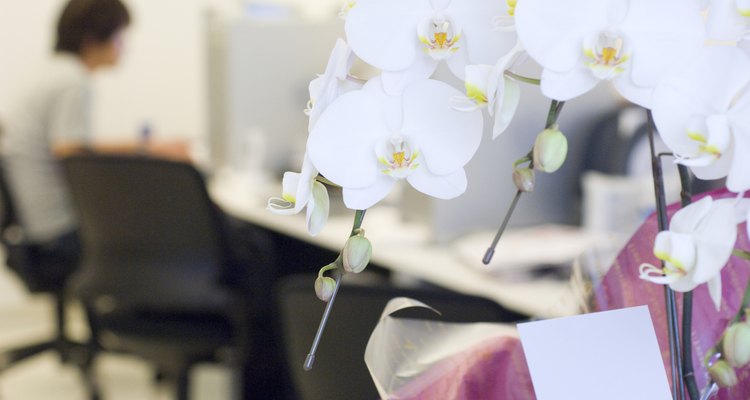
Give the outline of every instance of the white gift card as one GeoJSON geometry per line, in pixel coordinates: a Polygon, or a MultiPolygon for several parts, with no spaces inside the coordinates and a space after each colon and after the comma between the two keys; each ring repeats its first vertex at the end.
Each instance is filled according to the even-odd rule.
{"type": "Polygon", "coordinates": [[[648,307],[636,307],[549,320],[519,324],[518,328],[536,394],[538,400],[630,400],[634,399],[671,400],[670,388],[648,307]]]}

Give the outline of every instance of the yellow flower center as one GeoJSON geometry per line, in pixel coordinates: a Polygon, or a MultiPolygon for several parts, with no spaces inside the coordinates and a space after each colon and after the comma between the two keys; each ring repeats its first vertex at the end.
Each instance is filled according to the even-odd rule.
{"type": "Polygon", "coordinates": [[[612,79],[624,71],[629,57],[624,50],[624,39],[614,32],[606,31],[599,34],[595,40],[589,39],[584,44],[585,65],[589,68],[596,77],[600,79],[612,79]]]}
{"type": "Polygon", "coordinates": [[[424,51],[430,55],[433,59],[440,60],[445,58],[457,51],[459,48],[457,44],[461,37],[460,33],[449,18],[442,15],[438,14],[422,22],[418,32],[418,38],[425,46],[424,51]]]}
{"type": "Polygon", "coordinates": [[[506,0],[507,7],[508,9],[507,11],[509,16],[514,16],[517,0],[506,0]]]}
{"type": "Polygon", "coordinates": [[[394,135],[388,142],[379,154],[383,154],[378,157],[379,162],[386,167],[382,172],[387,175],[400,179],[408,176],[410,172],[420,166],[416,161],[419,155],[418,151],[414,150],[412,146],[399,135],[394,135]]]}

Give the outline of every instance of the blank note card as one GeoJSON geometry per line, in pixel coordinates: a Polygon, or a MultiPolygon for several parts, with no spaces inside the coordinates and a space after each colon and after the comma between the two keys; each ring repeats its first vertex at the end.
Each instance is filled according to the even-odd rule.
{"type": "Polygon", "coordinates": [[[670,389],[652,321],[647,306],[636,307],[564,318],[519,324],[518,328],[536,394],[538,400],[630,400],[634,399],[671,400],[670,389]]]}

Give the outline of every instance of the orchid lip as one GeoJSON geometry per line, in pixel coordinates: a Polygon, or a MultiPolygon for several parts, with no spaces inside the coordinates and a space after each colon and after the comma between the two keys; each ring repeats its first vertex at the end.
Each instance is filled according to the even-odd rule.
{"type": "Polygon", "coordinates": [[[605,80],[613,79],[626,70],[630,56],[626,49],[626,43],[623,37],[614,31],[608,30],[599,33],[594,37],[590,37],[585,40],[583,52],[585,57],[584,63],[591,71],[593,75],[600,79],[605,80]]]}
{"type": "Polygon", "coordinates": [[[418,32],[419,40],[426,46],[422,49],[435,60],[442,60],[459,50],[459,46],[457,45],[461,38],[461,31],[453,21],[448,17],[440,13],[436,14],[422,22],[419,27],[418,32]]]}
{"type": "Polygon", "coordinates": [[[396,179],[402,179],[406,177],[415,169],[420,165],[417,161],[419,157],[419,151],[407,140],[399,134],[395,134],[388,139],[386,143],[382,143],[376,151],[380,164],[386,167],[381,172],[396,179]]]}

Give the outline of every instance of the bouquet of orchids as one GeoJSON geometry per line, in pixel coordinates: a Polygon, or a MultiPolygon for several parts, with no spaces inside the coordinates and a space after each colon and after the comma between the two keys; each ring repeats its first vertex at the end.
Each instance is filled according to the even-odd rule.
{"type": "MultiPolygon", "coordinates": [[[[319,332],[319,336],[344,273],[364,270],[372,251],[362,227],[365,211],[386,197],[401,180],[426,195],[448,200],[462,194],[468,185],[464,168],[479,147],[483,131],[483,111],[493,118],[493,138],[497,140],[508,126],[518,106],[521,84],[537,85],[551,103],[545,126],[530,151],[513,164],[513,178],[518,190],[496,241],[521,194],[533,190],[535,171],[552,173],[565,161],[568,143],[557,122],[565,101],[587,93],[598,84],[610,82],[623,98],[647,109],[652,135],[657,129],[682,174],[684,207],[668,223],[660,183],[660,155],[652,154],[661,233],[655,239],[654,252],[662,265],[641,265],[640,272],[643,280],[666,286],[675,398],[700,398],[692,374],[689,339],[680,345],[674,291],[684,292],[683,301],[691,301],[690,291],[705,282],[718,309],[721,303],[721,270],[733,254],[748,259],[748,252],[734,248],[738,226],[748,218],[748,206],[742,195],[750,186],[750,0],[470,0],[349,0],[342,10],[347,40],[337,40],[324,73],[310,83],[309,136],[301,172],[284,173],[282,197],[269,199],[268,209],[279,214],[296,214],[306,208],[308,231],[314,235],[324,229],[329,205],[326,184],[342,188],[344,205],[356,211],[352,232],[337,260],[322,268],[314,287],[319,297],[328,303],[319,332]],[[689,174],[702,179],[726,178],[727,189],[738,194],[736,199],[715,200],[708,196],[690,205],[689,174]],[[457,82],[464,82],[465,92],[432,77],[439,63],[445,63],[457,82]],[[381,73],[365,81],[349,73],[356,57],[381,73]],[[523,76],[513,71],[526,62],[536,62],[542,70],[540,77],[523,76]]],[[[750,323],[744,314],[750,295],[746,294],[739,313],[721,340],[706,357],[713,385],[728,386],[737,381],[733,368],[750,362],[750,323]]],[[[690,316],[684,315],[682,330],[690,332],[690,316]]],[[[316,342],[305,366],[311,368],[316,342]]],[[[492,246],[485,256],[486,263],[492,255],[492,246]]]]}

